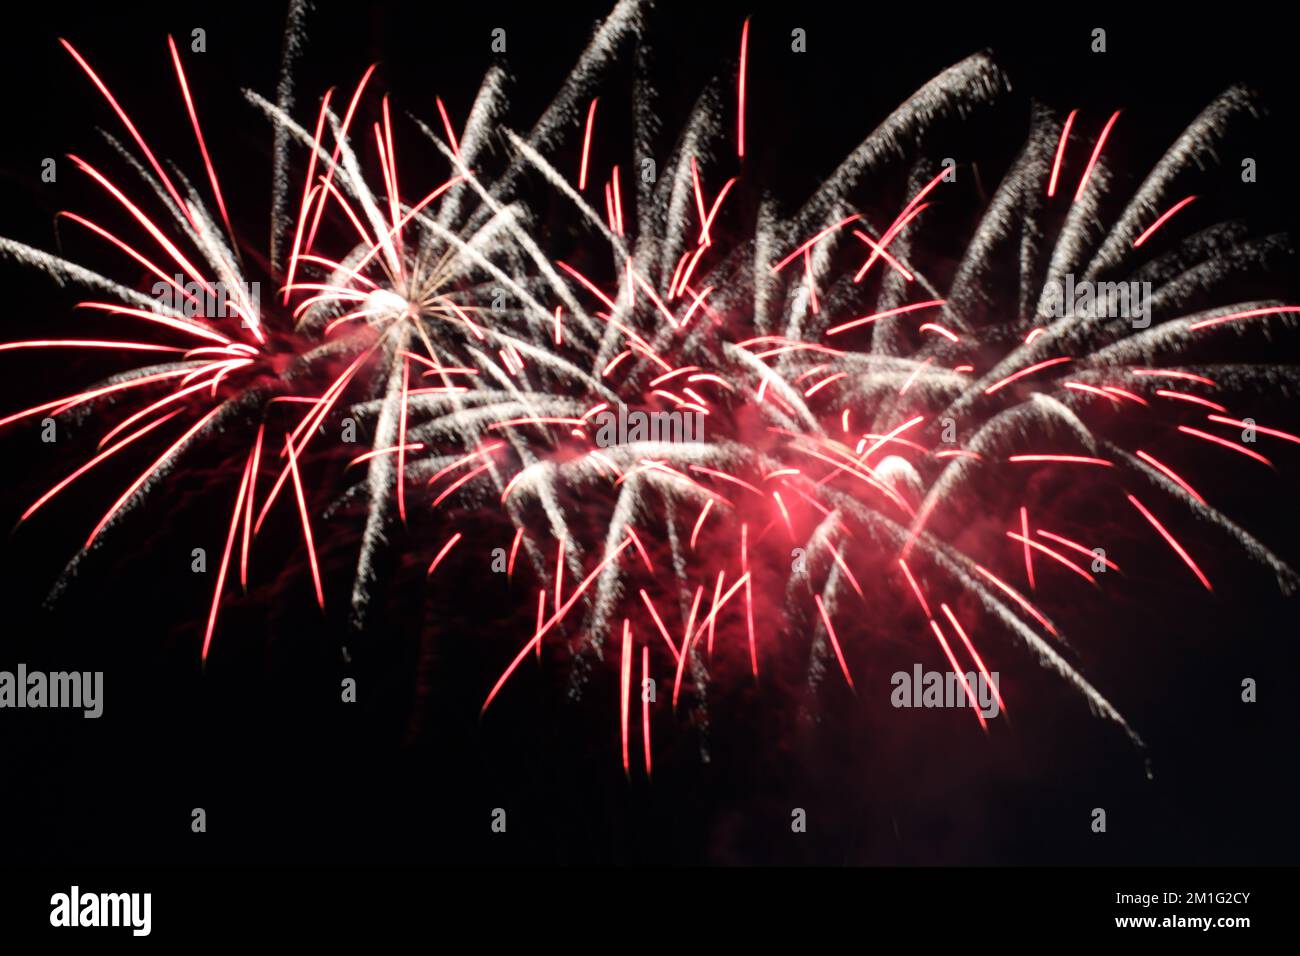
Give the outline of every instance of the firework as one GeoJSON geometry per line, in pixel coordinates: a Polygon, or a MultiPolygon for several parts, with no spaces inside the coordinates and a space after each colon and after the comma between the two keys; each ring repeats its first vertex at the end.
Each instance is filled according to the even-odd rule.
{"type": "MultiPolygon", "coordinates": [[[[172,388],[112,425],[99,453],[31,506],[24,519],[101,461],[138,441],[164,441],[162,453],[106,512],[87,548],[176,468],[189,448],[237,424],[242,435],[228,531],[199,657],[208,656],[229,568],[246,583],[251,545],[275,503],[294,509],[321,606],[328,586],[316,556],[320,500],[363,503],[360,543],[350,594],[351,624],[362,631],[392,526],[421,518],[432,588],[446,562],[500,529],[510,578],[524,580],[535,627],[514,640],[482,705],[485,713],[532,654],[563,652],[575,695],[599,672],[617,684],[622,769],[653,773],[653,728],[707,727],[710,687],[761,680],[771,660],[799,656],[801,678],[815,692],[829,674],[855,692],[855,665],[867,652],[860,608],[889,610],[877,627],[923,640],[960,678],[972,667],[987,681],[1012,636],[1141,747],[1137,733],[1079,670],[1050,605],[1101,594],[1143,536],[1206,589],[1214,587],[1192,542],[1175,532],[1187,513],[1229,537],[1291,590],[1297,577],[1287,564],[1198,493],[1194,475],[1150,451],[1166,435],[1245,467],[1271,461],[1239,439],[1243,428],[1285,445],[1300,437],[1256,422],[1228,401],[1277,381],[1278,368],[1187,359],[1219,336],[1292,321],[1299,308],[1279,300],[1225,301],[1230,278],[1247,269],[1275,270],[1290,249],[1284,236],[1252,236],[1241,223],[1196,221],[1195,168],[1253,103],[1247,91],[1230,88],[1195,120],[1126,199],[1107,153],[1125,118],[1034,110],[1023,145],[992,194],[975,203],[925,143],[935,128],[963,124],[1007,95],[1007,77],[983,54],[946,69],[890,114],[793,213],[780,214],[769,183],[751,181],[755,141],[749,21],[739,25],[734,73],[705,88],[653,176],[657,126],[642,6],[625,1],[602,22],[553,101],[524,133],[508,128],[505,73],[489,71],[462,126],[438,98],[435,119],[408,116],[374,90],[374,67],[342,96],[327,92],[307,123],[293,118],[291,68],[302,11],[295,6],[277,102],[247,96],[274,124],[276,166],[271,258],[275,296],[234,302],[238,336],[52,255],[1,239],[6,254],[116,299],[86,307],[191,339],[14,342],[5,349],[72,347],[179,356],[3,418],[1,424],[172,388]],[[365,423],[370,442],[338,488],[305,482],[304,455],[346,417],[365,423]],[[602,84],[623,53],[636,65],[630,149],[603,139],[602,122],[619,103],[602,84]],[[1139,324],[1080,303],[1072,291],[1105,283],[1150,289],[1139,324]],[[1060,504],[1081,490],[1123,506],[1133,521],[1113,543],[1060,504]],[[939,264],[926,224],[955,209],[967,237],[955,264],[939,264]],[[422,134],[427,154],[398,160],[394,128],[406,123],[422,134]],[[301,188],[290,190],[291,155],[302,158],[301,188]],[[1034,477],[1072,494],[1030,494],[1034,477]],[[542,223],[556,203],[566,210],[564,228],[542,223]]],[[[170,50],[218,216],[178,174],[169,175],[89,64],[68,47],[131,135],[126,155],[168,217],[162,226],[96,169],[77,160],[199,290],[247,288],[226,205],[174,43],[170,50]]],[[[67,214],[187,296],[154,258],[87,219],[67,214]]]]}
{"type": "MultiPolygon", "coordinates": [[[[142,238],[130,240],[75,212],[59,215],[93,234],[157,279],[150,296],[59,257],[3,238],[0,249],[8,256],[47,272],[58,284],[70,283],[108,294],[113,301],[85,301],[77,307],[159,338],[139,342],[112,338],[20,341],[0,346],[4,351],[61,348],[107,350],[129,360],[163,353],[173,357],[164,363],[133,367],[87,389],[67,394],[4,417],[0,424],[100,410],[106,417],[127,401],[136,403],[102,434],[95,454],[44,493],[21,514],[25,522],[63,491],[136,443],[156,443],[162,452],[112,502],[54,588],[52,597],[58,596],[85,556],[167,479],[191,450],[250,418],[250,410],[269,408],[299,375],[291,364],[294,345],[268,324],[257,280],[248,278],[176,43],[168,38],[170,58],[219,217],[213,215],[197,189],[177,171],[167,172],[130,116],[92,66],[70,42],[61,43],[110,108],[130,140],[125,144],[108,133],[104,136],[148,189],[145,198],[135,198],[93,164],[73,155],[73,163],[111,197],[142,238]],[[149,205],[162,208],[161,216],[145,211],[149,205]]],[[[247,581],[250,510],[263,446],[264,428],[255,427],[240,457],[241,478],[200,655],[206,658],[235,543],[241,528],[240,578],[247,581]]]]}
{"type": "MultiPolygon", "coordinates": [[[[1042,592],[1099,594],[1104,573],[1123,573],[1111,556],[1146,534],[1208,590],[1213,586],[1189,546],[1169,529],[1181,512],[1214,526],[1292,590],[1297,577],[1285,562],[1200,496],[1181,475],[1145,449],[1169,431],[1268,463],[1228,430],[1253,425],[1208,395],[1268,389],[1282,371],[1270,365],[1187,364],[1184,357],[1209,334],[1273,320],[1290,326],[1297,308],[1275,300],[1198,305],[1242,270],[1276,268],[1290,251],[1284,236],[1248,236],[1238,223],[1217,223],[1177,238],[1167,234],[1196,197],[1177,193],[1234,120],[1254,109],[1249,93],[1233,87],[1210,105],[1175,142],[1107,226],[1101,212],[1119,198],[1105,148],[1121,114],[1113,113],[1084,136],[1082,117],[1036,110],[1019,156],[977,215],[957,266],[942,280],[928,276],[925,212],[945,203],[948,169],[911,145],[935,126],[996,102],[1009,85],[987,56],[972,56],[935,78],[883,122],[793,215],[782,220],[764,203],[749,225],[723,213],[747,187],[744,166],[712,158],[744,153],[746,22],[733,100],[717,88],[702,94],[657,182],[627,181],[620,169],[637,169],[652,132],[636,107],[631,160],[596,173],[589,157],[598,100],[570,120],[582,161],[573,174],[560,169],[528,141],[507,133],[516,149],[572,206],[591,238],[580,263],[556,261],[604,326],[556,321],[549,362],[520,363],[512,403],[490,415],[460,407],[468,399],[426,401],[413,432],[425,446],[467,427],[480,443],[453,464],[464,471],[441,492],[473,496],[473,482],[501,480],[479,461],[484,454],[511,476],[499,496],[516,527],[510,554],[526,543],[539,583],[537,624],[486,695],[485,712],[531,653],[559,644],[572,660],[571,692],[580,691],[600,658],[618,662],[623,767],[630,774],[630,671],[659,677],[677,723],[689,700],[700,724],[711,682],[738,676],[729,654],[757,681],[765,656],[810,634],[805,677],[812,686],[836,671],[851,690],[859,608],[898,607],[880,595],[892,589],[914,604],[883,627],[930,636],[956,674],[991,674],[983,636],[1011,634],[1140,747],[1138,734],[1075,666],[1062,628],[1043,608],[1042,592]],[[1030,478],[1042,474],[1123,502],[1134,522],[1107,542],[1048,497],[1029,504],[1030,478]],[[1150,284],[1146,321],[1052,298],[1077,282],[1150,284]],[[635,416],[700,416],[704,440],[600,440],[602,424],[635,416]],[[871,186],[899,156],[912,156],[907,193],[885,219],[871,186]],[[967,530],[987,516],[990,483],[1022,490],[1022,503],[978,541],[967,530]],[[1206,411],[1218,434],[1184,423],[1206,411]],[[1003,570],[1012,554],[1024,567],[1021,581],[1003,570]],[[996,276],[1011,261],[1010,301],[996,276]]],[[[642,744],[650,752],[649,710],[641,719],[642,744]]],[[[1296,435],[1270,428],[1272,440],[1295,443],[1296,435]]]]}

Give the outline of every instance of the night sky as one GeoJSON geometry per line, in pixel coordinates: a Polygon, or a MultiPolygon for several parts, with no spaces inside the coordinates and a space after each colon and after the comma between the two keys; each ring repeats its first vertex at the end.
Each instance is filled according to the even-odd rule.
{"type": "MultiPolygon", "coordinates": [[[[270,862],[1015,864],[1020,863],[1275,863],[1296,858],[1296,603],[1224,536],[1187,518],[1178,525],[1216,586],[1208,595],[1171,553],[1144,537],[1123,580],[1049,604],[1071,639],[1070,658],[1148,743],[1143,753],[1007,636],[985,631],[1011,710],[986,738],[968,713],[891,709],[888,675],[917,661],[944,666],[915,619],[896,625],[902,604],[866,608],[861,633],[893,636],[856,649],[857,695],[829,678],[814,698],[779,673],[756,688],[739,681],[710,699],[708,732],[665,736],[652,783],[621,773],[613,661],[572,701],[562,660],[524,669],[482,721],[481,700],[531,625],[536,588],[481,571],[511,530],[486,517],[446,572],[429,584],[423,572],[445,529],[428,517],[398,531],[384,555],[376,612],[360,635],[349,630],[345,601],[359,522],[347,509],[319,525],[330,610],[317,611],[291,510],[278,509],[247,596],[232,589],[208,668],[197,665],[213,577],[190,572],[191,548],[220,553],[236,475],[219,452],[199,453],[91,556],[59,599],[46,607],[45,595],[104,509],[149,460],[145,449],[55,503],[0,544],[0,668],[103,670],[105,716],[92,722],[70,712],[0,711],[0,816],[10,822],[5,855],[14,863],[270,862]],[[488,829],[494,807],[510,814],[506,839],[488,829]],[[1089,831],[1091,808],[1107,808],[1108,833],[1089,831]],[[339,702],[342,678],[358,680],[358,703],[339,702]],[[791,834],[790,811],[807,809],[808,833],[791,834]],[[1258,680],[1258,703],[1241,703],[1241,679],[1258,680]],[[208,833],[190,832],[192,808],[207,810],[208,833]]],[[[750,152],[745,171],[788,208],[805,197],[886,114],[935,73],[974,51],[989,50],[1013,82],[1007,102],[972,124],[979,142],[953,143],[991,190],[1022,142],[1033,100],[1062,112],[1078,107],[1090,141],[1110,110],[1125,110],[1109,147],[1131,190],[1196,112],[1234,81],[1253,86],[1270,113],[1228,143],[1195,214],[1200,225],[1240,216],[1255,232],[1297,231],[1296,106],[1288,22],[1255,12],[1249,21],[1045,8],[1024,22],[993,8],[910,8],[662,3],[648,18],[662,126],[672,131],[710,76],[732,76],[741,21],[752,13],[750,152]],[[1240,183],[1240,157],[1258,158],[1258,183],[1240,183]],[[1088,52],[1092,27],[1108,29],[1108,53],[1088,52]],[[808,53],[789,51],[793,28],[807,29],[808,53]]],[[[161,156],[175,157],[197,184],[202,173],[165,44],[203,27],[208,50],[185,61],[235,225],[250,252],[267,248],[271,127],[238,92],[275,93],[284,11],[277,2],[40,9],[0,40],[5,149],[0,157],[0,234],[98,266],[145,290],[150,282],[53,214],[67,208],[124,229],[121,212],[63,158],[69,152],[124,170],[95,127],[122,135],[114,116],[56,41],[67,36],[101,73],[161,156]],[[43,158],[60,157],[56,183],[40,182],[43,158]]],[[[435,95],[463,120],[485,68],[504,61],[514,77],[509,120],[525,125],[546,103],[605,10],[602,4],[326,5],[312,14],[297,77],[301,120],[329,84],[348,92],[369,63],[398,106],[436,124],[435,95]],[[508,29],[508,54],[491,54],[489,32],[508,29]]],[[[1203,451],[1197,489],[1292,564],[1300,561],[1300,448],[1272,443],[1274,470],[1203,451]]],[[[70,420],[65,439],[44,445],[33,421],[0,429],[0,522],[12,525],[29,502],[83,459],[104,429],[95,416],[70,420]]],[[[3,261],[2,340],[76,334],[90,327],[71,307],[86,295],[3,261]]],[[[0,417],[111,372],[112,359],[0,353],[0,417]]],[[[614,86],[594,159],[605,167],[627,157],[626,86],[614,86]]],[[[1291,432],[1300,426],[1296,397],[1281,390],[1232,405],[1291,432]]],[[[1100,528],[1120,520],[1118,509],[1089,503],[1087,485],[1055,493],[1100,528]]],[[[1274,337],[1241,359],[1294,363],[1297,338],[1278,327],[1274,337]]],[[[964,237],[938,235],[936,257],[956,256],[964,237]]],[[[1296,295],[1294,265],[1269,294],[1296,295]]],[[[420,152],[409,126],[398,150],[420,152]]]]}

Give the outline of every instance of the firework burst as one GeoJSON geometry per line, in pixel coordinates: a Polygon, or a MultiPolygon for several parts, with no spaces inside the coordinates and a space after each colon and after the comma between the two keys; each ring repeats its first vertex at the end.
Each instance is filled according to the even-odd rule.
{"type": "MultiPolygon", "coordinates": [[[[734,75],[703,90],[656,175],[645,175],[658,131],[640,4],[624,2],[601,24],[552,103],[525,133],[506,127],[505,73],[489,71],[461,128],[439,99],[432,122],[404,115],[372,91],[374,67],[337,103],[331,90],[307,125],[294,120],[287,77],[273,102],[248,94],[275,126],[277,176],[272,235],[277,294],[265,303],[234,299],[239,337],[70,262],[3,239],[6,254],[116,299],[86,307],[202,342],[88,340],[11,343],[6,349],[72,347],[179,355],[4,418],[0,424],[82,409],[165,383],[172,389],[113,425],[97,454],[35,503],[23,519],[118,449],[179,432],[93,529],[87,548],[174,469],[188,447],[236,423],[248,433],[201,656],[208,655],[229,567],[246,582],[249,548],[275,501],[293,499],[319,603],[327,599],[312,532],[315,495],[299,467],[311,443],[355,416],[371,439],[337,502],[364,501],[364,524],[350,598],[353,627],[363,629],[388,533],[418,508],[439,531],[428,547],[430,580],[466,538],[483,543],[485,510],[501,515],[508,575],[531,578],[537,619],[485,694],[485,713],[531,654],[563,652],[576,695],[609,657],[618,687],[622,768],[653,772],[652,728],[707,727],[709,687],[761,679],[768,661],[794,658],[812,690],[830,674],[850,689],[872,631],[919,635],[952,671],[990,677],[1011,635],[1140,746],[1136,732],[1082,673],[1050,606],[1101,593],[1145,535],[1206,590],[1214,587],[1194,546],[1174,531],[1185,513],[1216,529],[1293,589],[1297,576],[1281,558],[1214,507],[1155,444],[1167,434],[1225,460],[1270,464],[1241,431],[1286,444],[1300,437],[1257,423],[1227,402],[1288,378],[1282,367],[1188,359],[1213,352],[1214,337],[1292,321],[1299,308],[1274,299],[1226,302],[1231,280],[1247,271],[1274,272],[1291,252],[1285,237],[1252,235],[1242,223],[1196,221],[1195,171],[1254,101],[1234,87],[1204,110],[1127,197],[1106,151],[1124,120],[1034,109],[1022,147],[989,197],[958,187],[956,170],[926,149],[930,133],[1001,101],[1010,85],[985,54],[948,68],[894,111],[790,214],[751,179],[750,23],[740,26],[734,75]],[[600,126],[617,101],[601,84],[624,50],[636,64],[630,149],[612,165],[600,126]],[[1060,288],[1124,282],[1151,289],[1145,325],[1064,301],[1060,288]],[[1061,505],[1081,491],[1121,505],[1133,519],[1113,543],[1061,505]],[[966,238],[954,263],[939,264],[925,227],[939,217],[966,238]],[[394,126],[415,127],[434,153],[398,163],[394,126]],[[625,426],[630,421],[699,425],[695,439],[625,426]],[[305,173],[293,204],[287,175],[294,146],[303,151],[305,173]],[[542,206],[567,209],[566,228],[542,227],[542,206]],[[400,185],[418,178],[425,193],[405,202],[400,185]],[[367,126],[359,117],[377,99],[378,119],[367,126]],[[862,609],[889,609],[868,628],[862,609]]],[[[168,174],[90,66],[68,46],[131,135],[131,161],[169,217],[164,229],[96,169],[77,159],[197,288],[247,288],[216,176],[174,44],[170,50],[219,216],[213,217],[180,174],[168,174]]],[[[154,260],[93,222],[66,213],[185,295],[154,260]]]]}
{"type": "MultiPolygon", "coordinates": [[[[526,544],[537,575],[537,624],[486,696],[485,711],[531,654],[554,642],[571,658],[574,693],[605,656],[617,661],[623,768],[630,773],[637,696],[647,775],[652,767],[647,677],[670,688],[673,715],[690,700],[696,724],[706,720],[707,689],[734,654],[757,681],[763,656],[806,643],[806,678],[813,686],[834,672],[852,689],[856,608],[895,607],[881,592],[900,592],[911,605],[883,628],[920,633],[955,672],[992,678],[980,635],[1010,633],[1140,746],[1136,732],[1070,660],[1075,656],[1038,595],[1098,594],[1105,574],[1123,573],[1113,557],[1146,534],[1208,590],[1213,586],[1190,548],[1169,529],[1181,510],[1219,529],[1291,591],[1297,580],[1288,564],[1205,500],[1177,471],[1148,451],[1167,431],[1267,463],[1230,430],[1255,425],[1210,396],[1267,389],[1288,378],[1282,366],[1186,362],[1208,335],[1269,321],[1291,324],[1296,308],[1275,299],[1202,305],[1243,272],[1275,270],[1291,253],[1284,236],[1250,236],[1238,222],[1213,223],[1177,238],[1168,234],[1196,197],[1178,194],[1234,122],[1255,109],[1247,91],[1230,88],[1193,121],[1105,226],[1101,216],[1121,197],[1105,151],[1119,112],[1081,136],[1081,118],[1035,109],[1025,142],[997,189],[976,211],[960,260],[939,279],[927,270],[925,213],[944,204],[952,170],[913,146],[937,126],[996,102],[1009,87],[998,67],[979,54],[943,72],[888,117],[793,215],[783,219],[763,202],[749,227],[720,215],[744,191],[745,72],[741,66],[732,98],[717,87],[702,95],[657,182],[594,174],[589,151],[602,100],[574,113],[569,128],[582,153],[575,178],[507,130],[517,152],[571,203],[589,238],[580,263],[556,261],[602,325],[565,327],[559,305],[549,352],[569,364],[519,365],[509,405],[487,414],[463,406],[499,398],[494,392],[425,402],[415,431],[424,441],[468,427],[478,443],[458,460],[438,459],[439,501],[453,492],[473,499],[475,482],[493,482],[516,527],[509,560],[526,544]],[[1038,479],[1115,496],[1134,520],[1107,542],[1057,503],[1065,494],[1030,494],[1038,479]],[[1152,290],[1144,323],[1052,297],[1077,276],[1079,284],[1136,283],[1152,290]],[[698,416],[705,439],[682,441],[601,436],[616,417],[698,416]],[[899,156],[912,156],[907,193],[884,219],[872,185],[899,156]],[[1022,496],[1002,523],[977,539],[969,532],[1002,497],[999,487],[1022,496]],[[1218,434],[1187,424],[1205,412],[1218,434]]],[[[631,170],[648,150],[652,121],[635,107],[631,170]]],[[[1297,436],[1271,427],[1260,433],[1285,444],[1297,436]]],[[[738,62],[747,60],[748,24],[744,25],[738,62]]]]}

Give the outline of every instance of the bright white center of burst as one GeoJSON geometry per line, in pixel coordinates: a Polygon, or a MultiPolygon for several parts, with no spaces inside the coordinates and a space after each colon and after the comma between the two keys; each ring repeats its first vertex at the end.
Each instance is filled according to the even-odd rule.
{"type": "Polygon", "coordinates": [[[390,290],[378,289],[368,295],[363,306],[368,318],[371,322],[405,316],[418,314],[418,308],[413,304],[390,290]]]}
{"type": "Polygon", "coordinates": [[[888,455],[882,459],[875,468],[876,474],[884,481],[897,490],[910,486],[917,486],[921,483],[919,476],[911,464],[905,459],[895,455],[888,455]]]}

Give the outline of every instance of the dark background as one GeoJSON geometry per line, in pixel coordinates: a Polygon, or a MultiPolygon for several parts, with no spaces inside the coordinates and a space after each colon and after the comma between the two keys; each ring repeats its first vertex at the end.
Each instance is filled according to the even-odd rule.
{"type": "MultiPolygon", "coordinates": [[[[967,714],[893,711],[883,704],[889,668],[861,657],[880,693],[852,698],[830,685],[812,718],[794,713],[774,687],[714,703],[707,760],[695,740],[666,743],[652,783],[624,780],[617,758],[616,687],[610,679],[570,702],[558,674],[525,670],[482,723],[477,709],[531,613],[528,589],[449,565],[450,588],[424,588],[420,572],[432,537],[392,569],[392,593],[344,663],[347,548],[325,557],[332,611],[318,614],[297,552],[254,556],[255,593],[230,601],[207,672],[196,666],[212,577],[189,572],[191,547],[219,555],[231,486],[216,460],[174,476],[169,494],[119,529],[53,609],[41,606],[51,582],[106,504],[105,495],[70,495],[0,544],[0,666],[106,671],[105,716],[93,722],[68,713],[5,711],[0,718],[2,859],[11,862],[365,862],[1278,863],[1296,860],[1296,612],[1265,572],[1207,533],[1197,551],[1218,590],[1208,597],[1165,552],[1110,599],[1051,609],[1068,624],[1082,669],[1146,739],[1155,779],[1144,776],[1143,755],[1025,655],[1003,657],[1004,687],[1015,686],[1012,720],[985,739],[967,714]],[[360,702],[338,703],[340,677],[358,677],[360,702]],[[790,834],[790,808],[808,810],[809,834],[790,834]],[[508,835],[489,833],[491,808],[508,810],[508,835]],[[1091,808],[1107,808],[1109,833],[1089,832],[1091,808]],[[1260,702],[1240,703],[1240,680],[1258,679],[1260,702]],[[191,808],[207,809],[208,833],[190,833],[191,808]]],[[[1021,108],[996,121],[1022,133],[1029,95],[1096,125],[1117,106],[1129,112],[1113,149],[1148,162],[1216,92],[1241,79],[1259,89],[1272,115],[1257,128],[1260,178],[1235,204],[1268,225],[1295,227],[1294,87],[1288,16],[1262,12],[1205,22],[1185,9],[1081,13],[1041,7],[1024,14],[983,8],[789,5],[663,4],[650,15],[666,127],[712,74],[731,75],[741,20],[753,12],[749,173],[803,197],[868,130],[926,79],[969,53],[989,47],[1013,80],[1021,108]],[[808,30],[809,53],[792,56],[787,37],[794,26],[808,30]],[[1107,27],[1110,53],[1088,54],[1091,27],[1107,27]]],[[[166,33],[207,29],[207,53],[184,58],[235,223],[253,248],[265,247],[270,128],[237,94],[244,86],[273,95],[284,11],[274,3],[115,8],[42,6],[0,40],[4,131],[0,192],[4,235],[54,249],[54,211],[103,212],[108,203],[61,161],[56,185],[39,182],[41,159],[71,152],[110,162],[95,125],[119,134],[115,119],[56,41],[67,36],[105,78],[160,156],[177,156],[190,176],[202,176],[166,50],[166,33]]],[[[308,19],[309,44],[298,68],[299,114],[331,83],[347,90],[369,63],[380,59],[379,86],[430,122],[438,94],[461,123],[491,56],[488,31],[507,27],[515,116],[535,117],[584,44],[604,5],[324,5],[308,19]]],[[[1287,558],[1300,561],[1294,506],[1300,454],[1276,444],[1276,473],[1231,462],[1200,480],[1201,491],[1287,558]]],[[[33,424],[0,434],[0,524],[70,468],[67,444],[43,445],[33,424]]],[[[74,294],[6,263],[3,339],[65,331],[74,294]]],[[[0,355],[0,410],[40,401],[70,360],[0,355]]],[[[1293,430],[1300,420],[1281,395],[1256,407],[1261,421],[1293,430]]],[[[113,268],[117,261],[68,227],[65,252],[113,268]]],[[[475,562],[510,537],[498,529],[461,549],[475,562]]],[[[89,421],[69,434],[80,449],[97,439],[89,421]]],[[[1223,158],[1229,181],[1240,161],[1223,158]]]]}

